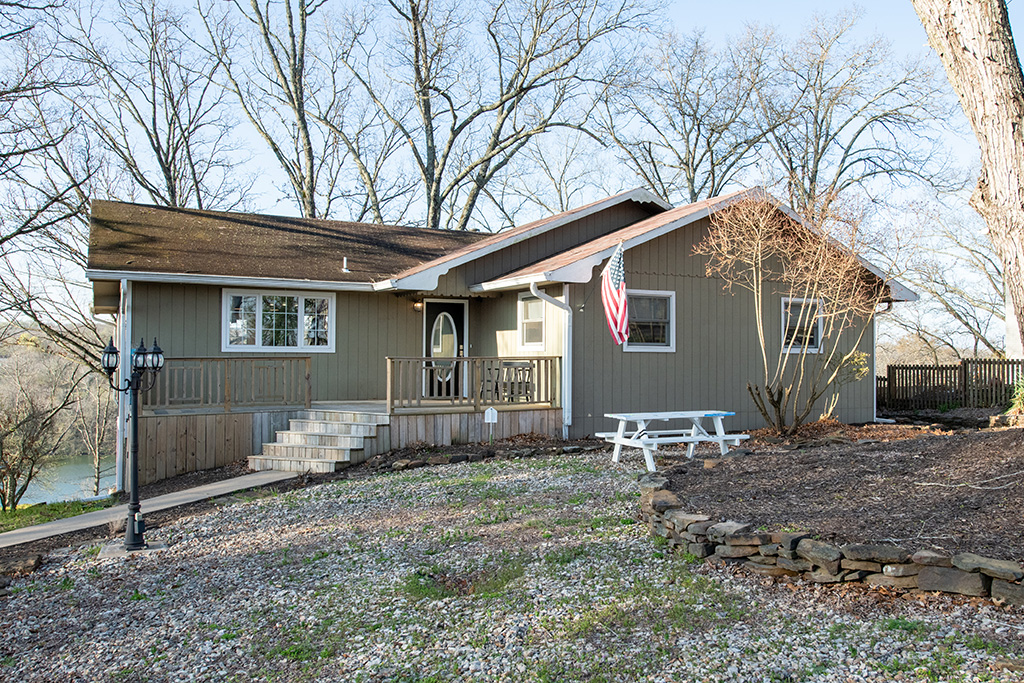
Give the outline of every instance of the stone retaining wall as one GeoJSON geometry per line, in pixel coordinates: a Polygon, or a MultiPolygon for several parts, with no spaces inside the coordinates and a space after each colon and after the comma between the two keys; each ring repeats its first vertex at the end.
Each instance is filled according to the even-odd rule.
{"type": "Polygon", "coordinates": [[[1010,604],[1024,605],[1024,568],[1017,562],[987,558],[968,553],[950,556],[930,550],[912,551],[892,545],[850,544],[839,547],[813,539],[811,533],[769,532],[751,529],[749,525],[730,521],[714,520],[705,515],[688,513],[677,496],[664,488],[669,481],[656,473],[641,477],[641,517],[655,536],[666,538],[673,548],[700,558],[741,564],[745,570],[757,575],[798,577],[817,583],[859,582],[873,586],[886,586],[912,590],[935,591],[990,598],[1010,604]]]}

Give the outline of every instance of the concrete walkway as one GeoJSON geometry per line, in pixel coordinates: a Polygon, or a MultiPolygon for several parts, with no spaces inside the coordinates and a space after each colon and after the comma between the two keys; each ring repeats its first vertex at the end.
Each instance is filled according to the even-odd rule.
{"type": "MultiPolygon", "coordinates": [[[[164,495],[141,501],[143,517],[149,513],[205,500],[236,492],[279,482],[297,477],[299,472],[263,471],[227,479],[209,484],[164,495]]],[[[31,542],[63,534],[106,525],[113,521],[123,521],[127,516],[127,505],[125,504],[72,517],[61,519],[0,534],[0,548],[31,542]]]]}

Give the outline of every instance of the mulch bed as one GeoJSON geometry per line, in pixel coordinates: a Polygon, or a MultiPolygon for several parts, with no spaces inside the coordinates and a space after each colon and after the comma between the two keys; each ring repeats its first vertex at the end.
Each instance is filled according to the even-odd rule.
{"type": "Polygon", "coordinates": [[[1024,555],[1024,429],[948,431],[937,426],[927,427],[868,425],[858,428],[827,422],[808,426],[797,439],[781,440],[756,431],[749,443],[752,453],[719,459],[715,453],[684,462],[666,460],[669,488],[685,502],[685,511],[710,515],[714,519],[742,521],[759,528],[807,531],[832,543],[895,543],[912,550],[934,548],[1020,561],[1024,555]]]}

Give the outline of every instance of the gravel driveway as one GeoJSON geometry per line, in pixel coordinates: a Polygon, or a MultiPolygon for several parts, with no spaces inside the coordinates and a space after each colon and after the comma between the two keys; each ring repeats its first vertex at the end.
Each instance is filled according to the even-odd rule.
{"type": "Polygon", "coordinates": [[[177,521],[146,536],[171,544],[166,553],[101,561],[94,546],[51,555],[40,570],[13,583],[13,595],[0,601],[0,677],[9,681],[680,681],[1019,681],[1024,622],[1022,611],[942,599],[923,606],[908,600],[873,601],[823,589],[770,586],[664,553],[633,518],[637,511],[636,462],[614,467],[605,452],[463,464],[337,481],[271,497],[232,500],[217,510],[177,521]]]}

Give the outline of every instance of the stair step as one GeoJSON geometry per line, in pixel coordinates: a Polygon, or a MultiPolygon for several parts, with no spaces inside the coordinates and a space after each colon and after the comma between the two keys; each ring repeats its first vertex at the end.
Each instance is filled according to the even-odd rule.
{"type": "Polygon", "coordinates": [[[362,449],[364,444],[364,437],[357,435],[288,430],[277,432],[277,443],[290,445],[323,446],[341,447],[351,449],[362,449]]]}
{"type": "Polygon", "coordinates": [[[376,436],[378,425],[374,423],[297,419],[290,419],[290,431],[312,433],[352,435],[366,437],[372,437],[376,436]]]}
{"type": "Polygon", "coordinates": [[[264,455],[255,455],[248,458],[249,468],[256,471],[264,471],[268,470],[322,473],[329,473],[339,471],[349,466],[348,462],[323,459],[319,458],[305,458],[283,457],[264,455]]]}
{"type": "Polygon", "coordinates": [[[362,448],[354,448],[334,446],[325,446],[273,443],[264,443],[263,448],[263,456],[303,459],[312,459],[333,460],[343,462],[357,462],[361,460],[362,448]]]}
{"type": "Polygon", "coordinates": [[[298,419],[341,422],[351,422],[375,424],[389,424],[389,416],[386,414],[368,413],[345,411],[319,410],[312,409],[302,411],[298,419]]]}

